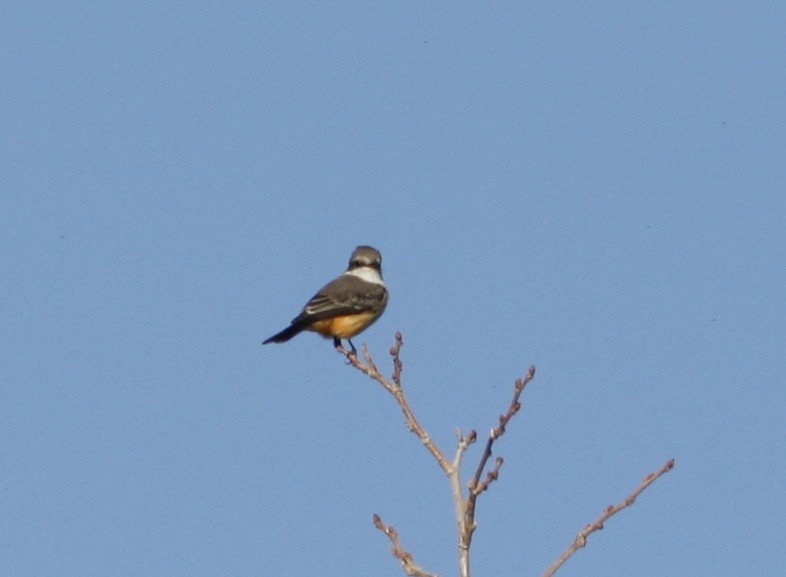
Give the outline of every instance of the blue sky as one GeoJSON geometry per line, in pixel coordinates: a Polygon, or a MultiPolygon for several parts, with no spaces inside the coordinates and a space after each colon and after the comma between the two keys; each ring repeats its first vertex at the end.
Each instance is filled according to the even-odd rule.
{"type": "Polygon", "coordinates": [[[476,574],[540,575],[580,529],[672,456],[678,466],[617,517],[562,569],[560,576],[776,574],[784,567],[786,397],[783,393],[786,343],[786,84],[782,2],[551,3],[31,2],[7,6],[0,26],[2,133],[0,216],[0,576],[401,575],[386,540],[370,523],[373,512],[395,527],[420,564],[442,576],[455,575],[455,535],[448,483],[380,387],[345,365],[327,341],[307,333],[286,344],[261,347],[260,342],[285,326],[317,288],[343,270],[354,246],[368,243],[381,249],[392,300],[384,317],[361,337],[389,374],[387,351],[397,330],[404,334],[405,389],[421,421],[445,452],[453,453],[454,429],[488,431],[509,402],[513,382],[533,363],[539,374],[523,396],[524,407],[495,451],[506,459],[500,480],[480,499],[473,557],[476,574]]]}

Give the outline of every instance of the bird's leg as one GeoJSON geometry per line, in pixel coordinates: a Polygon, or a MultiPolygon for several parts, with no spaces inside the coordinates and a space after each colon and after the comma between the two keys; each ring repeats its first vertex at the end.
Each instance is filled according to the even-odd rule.
{"type": "Polygon", "coordinates": [[[348,360],[347,363],[351,365],[350,357],[356,357],[357,352],[351,340],[347,339],[347,340],[352,350],[348,351],[342,346],[341,339],[334,337],[333,342],[335,349],[340,352],[346,356],[348,360]]]}

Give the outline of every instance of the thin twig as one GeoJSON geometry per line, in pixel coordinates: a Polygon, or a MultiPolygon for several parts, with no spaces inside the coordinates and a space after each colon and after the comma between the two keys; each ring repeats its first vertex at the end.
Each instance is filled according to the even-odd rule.
{"type": "MultiPolygon", "coordinates": [[[[476,471],[469,484],[466,500],[461,485],[461,466],[463,457],[468,447],[477,440],[477,432],[471,431],[466,437],[457,432],[458,442],[453,462],[449,462],[416,419],[404,395],[401,380],[403,365],[400,356],[403,340],[401,333],[397,331],[394,344],[389,351],[393,361],[393,372],[390,379],[386,379],[379,371],[366,345],[362,345],[362,355],[365,363],[355,354],[345,350],[340,344],[335,348],[346,357],[348,363],[382,385],[396,400],[405,417],[408,428],[419,437],[448,477],[453,494],[458,532],[458,550],[460,577],[470,577],[470,557],[469,552],[473,533],[476,527],[475,514],[477,497],[486,490],[497,479],[504,460],[498,457],[482,482],[481,478],[488,465],[494,442],[505,433],[508,422],[521,408],[520,397],[525,387],[535,377],[535,368],[531,366],[526,376],[516,381],[512,399],[505,414],[500,416],[498,426],[491,431],[476,471]]],[[[392,527],[387,526],[375,515],[374,520],[375,526],[387,534],[394,546],[393,554],[401,563],[407,575],[425,577],[429,575],[412,562],[412,556],[401,548],[397,534],[392,527]]]]}
{"type": "MultiPolygon", "coordinates": [[[[390,348],[390,354],[393,360],[394,371],[390,380],[386,379],[379,371],[366,345],[362,345],[362,353],[365,363],[360,360],[357,355],[349,353],[340,346],[336,349],[347,358],[347,362],[360,371],[383,386],[396,400],[405,417],[407,426],[421,441],[436,460],[440,467],[446,474],[450,474],[451,467],[444,455],[417,420],[404,395],[401,382],[403,364],[400,358],[400,351],[403,345],[403,338],[400,332],[396,332],[394,345],[390,348]]],[[[392,553],[400,562],[405,573],[410,576],[417,577],[437,577],[415,564],[411,554],[402,548],[397,533],[393,527],[385,525],[378,515],[374,515],[373,520],[376,527],[387,535],[393,545],[392,553]]]]}
{"type": "Polygon", "coordinates": [[[499,425],[491,431],[478,465],[472,478],[468,484],[467,499],[463,499],[459,485],[460,467],[461,458],[467,446],[476,440],[476,434],[473,430],[466,440],[460,436],[451,481],[453,488],[458,526],[459,548],[459,568],[461,577],[468,577],[470,573],[470,557],[469,553],[473,535],[477,525],[475,518],[477,497],[486,490],[498,478],[500,469],[505,461],[500,457],[496,458],[493,467],[487,473],[484,481],[480,480],[492,454],[493,443],[505,433],[508,422],[521,409],[520,397],[527,384],[535,378],[535,367],[531,366],[527,374],[515,382],[513,397],[505,414],[499,416],[499,425]]]}
{"type": "Polygon", "coordinates": [[[401,375],[403,368],[403,363],[400,358],[400,351],[403,345],[403,338],[400,332],[397,331],[395,335],[395,343],[389,351],[393,361],[394,370],[391,377],[393,382],[400,387],[401,385],[401,375]]]}
{"type": "MultiPolygon", "coordinates": [[[[489,483],[497,478],[490,471],[484,484],[480,482],[480,478],[486,467],[488,461],[492,454],[492,448],[495,441],[505,433],[507,424],[510,420],[521,409],[520,397],[528,383],[534,379],[536,370],[534,366],[530,366],[527,375],[517,380],[514,386],[514,394],[507,411],[504,415],[500,415],[498,427],[491,430],[478,466],[472,479],[469,484],[469,499],[473,509],[472,513],[474,514],[474,506],[477,495],[486,490],[489,483]]],[[[494,470],[498,472],[501,462],[495,466],[494,470]]]]}
{"type": "Polygon", "coordinates": [[[450,472],[448,476],[452,491],[457,528],[459,573],[459,577],[470,577],[470,558],[469,543],[467,539],[466,520],[467,503],[464,498],[461,483],[461,465],[463,457],[468,447],[477,440],[477,435],[473,429],[466,438],[458,430],[456,434],[458,441],[456,451],[450,472]]]}
{"type": "Polygon", "coordinates": [[[410,576],[415,577],[439,577],[435,574],[429,573],[414,563],[413,556],[402,547],[396,530],[392,526],[386,525],[376,513],[373,517],[373,522],[376,528],[383,532],[390,540],[393,547],[391,552],[400,562],[405,573],[410,576]]]}
{"type": "Polygon", "coordinates": [[[616,505],[611,505],[605,509],[603,513],[592,523],[583,528],[578,534],[573,542],[547,570],[542,577],[550,577],[577,551],[586,545],[589,535],[594,532],[603,529],[604,523],[617,513],[622,510],[634,504],[636,498],[656,480],[674,467],[675,459],[670,459],[657,471],[648,475],[644,479],[638,487],[623,501],[616,505]]]}
{"type": "Polygon", "coordinates": [[[400,351],[403,344],[403,338],[400,332],[395,335],[396,343],[390,348],[390,353],[393,358],[394,370],[391,380],[384,377],[378,369],[366,345],[362,345],[362,355],[365,360],[365,365],[356,355],[350,354],[341,347],[337,347],[338,352],[347,357],[348,363],[382,385],[396,400],[405,417],[407,426],[412,432],[418,436],[446,474],[450,474],[450,464],[440,450],[417,420],[404,395],[401,383],[401,374],[403,367],[400,357],[400,351]]]}

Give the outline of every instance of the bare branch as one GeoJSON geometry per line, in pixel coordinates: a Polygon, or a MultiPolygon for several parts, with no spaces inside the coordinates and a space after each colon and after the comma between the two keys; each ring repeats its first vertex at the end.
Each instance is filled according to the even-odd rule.
{"type": "Polygon", "coordinates": [[[550,577],[577,551],[586,545],[589,535],[594,532],[603,529],[604,523],[617,513],[622,510],[634,504],[636,498],[656,480],[673,468],[675,463],[674,459],[669,459],[658,471],[648,474],[641,483],[625,500],[616,505],[612,505],[606,508],[602,514],[592,523],[583,528],[578,534],[573,542],[547,570],[542,577],[550,577]]]}
{"type": "Polygon", "coordinates": [[[480,480],[491,456],[494,442],[504,434],[509,421],[520,410],[521,406],[519,399],[525,387],[535,377],[535,367],[532,366],[525,377],[516,380],[514,387],[514,395],[505,414],[499,416],[499,424],[497,428],[491,430],[477,468],[472,478],[468,484],[468,493],[466,501],[463,497],[460,485],[460,470],[461,458],[468,445],[476,441],[476,432],[472,431],[467,439],[460,437],[452,472],[449,476],[453,490],[458,527],[459,545],[459,568],[461,577],[470,577],[470,557],[469,552],[473,535],[477,525],[475,518],[477,497],[486,490],[497,478],[504,461],[500,456],[496,459],[493,467],[487,473],[484,481],[480,480]]]}
{"type": "MultiPolygon", "coordinates": [[[[405,417],[408,428],[418,436],[449,478],[454,500],[458,535],[458,548],[460,577],[470,577],[469,549],[476,525],[475,514],[477,496],[486,490],[498,478],[503,459],[498,457],[482,482],[481,478],[490,459],[494,442],[505,433],[508,422],[522,408],[519,399],[525,387],[535,377],[535,368],[531,366],[526,376],[516,380],[513,397],[505,414],[500,416],[498,426],[491,431],[478,466],[470,483],[467,498],[464,498],[461,482],[461,462],[466,451],[477,439],[476,431],[472,431],[465,437],[459,431],[456,452],[452,463],[448,462],[441,450],[435,445],[414,415],[404,395],[401,380],[403,365],[400,356],[403,340],[401,333],[397,331],[394,344],[389,351],[393,361],[393,372],[389,381],[380,373],[366,345],[362,347],[363,362],[356,355],[338,346],[337,350],[346,357],[348,363],[382,385],[396,400],[405,417]]],[[[375,516],[375,525],[386,533],[394,544],[393,554],[399,559],[408,575],[422,575],[419,568],[412,563],[411,556],[400,547],[395,530],[385,525],[375,516]]]]}
{"type": "Polygon", "coordinates": [[[387,535],[393,546],[391,553],[399,560],[406,575],[414,577],[439,577],[435,574],[429,573],[414,563],[412,555],[403,549],[396,531],[392,526],[385,525],[379,516],[375,514],[373,520],[375,527],[387,535]]]}
{"type": "Polygon", "coordinates": [[[458,441],[455,456],[448,477],[451,487],[454,503],[454,507],[457,526],[459,573],[460,577],[470,577],[470,567],[469,542],[473,528],[467,531],[467,502],[464,498],[461,483],[461,463],[467,448],[478,439],[476,433],[473,429],[466,438],[457,430],[457,437],[458,441]]]}
{"type": "MultiPolygon", "coordinates": [[[[435,459],[441,468],[447,475],[451,475],[452,467],[443,454],[417,420],[404,395],[401,380],[401,376],[403,369],[403,363],[400,358],[400,352],[403,345],[403,338],[400,332],[396,332],[394,344],[389,351],[393,361],[393,373],[390,379],[385,378],[378,369],[366,345],[362,345],[362,353],[365,363],[360,360],[357,355],[347,351],[340,346],[336,347],[338,352],[347,357],[347,363],[382,385],[395,399],[405,417],[407,426],[421,441],[435,459]]],[[[387,535],[393,545],[392,553],[400,562],[404,571],[408,575],[416,577],[437,577],[427,572],[414,563],[412,555],[401,547],[397,533],[392,526],[386,526],[377,514],[373,516],[374,523],[376,527],[387,535]]]]}
{"type": "Polygon", "coordinates": [[[392,379],[395,384],[401,386],[401,375],[403,368],[403,364],[400,358],[400,351],[403,345],[403,338],[400,332],[397,331],[395,335],[395,343],[390,349],[389,353],[393,359],[394,370],[392,375],[392,379]]]}
{"type": "Polygon", "coordinates": [[[474,475],[469,485],[470,491],[470,499],[476,494],[482,491],[477,491],[481,476],[492,453],[492,447],[495,441],[505,433],[507,424],[512,417],[520,410],[521,406],[519,399],[524,389],[529,382],[533,380],[536,372],[535,367],[531,366],[526,376],[517,380],[514,387],[514,394],[510,404],[506,413],[499,417],[499,424],[497,428],[491,430],[484,451],[474,475]]]}
{"type": "Polygon", "coordinates": [[[395,336],[396,342],[390,349],[390,353],[393,359],[394,371],[390,381],[380,373],[366,345],[362,345],[362,355],[365,360],[365,364],[355,355],[338,346],[336,350],[347,358],[348,363],[382,385],[396,400],[405,417],[407,426],[412,432],[418,436],[446,474],[450,474],[450,464],[422,426],[418,422],[405,397],[401,383],[401,375],[403,364],[400,358],[400,350],[403,345],[403,339],[401,333],[397,332],[395,336]]]}
{"type": "MultiPolygon", "coordinates": [[[[467,496],[465,500],[460,481],[462,460],[469,446],[478,440],[476,432],[472,431],[466,436],[457,431],[458,441],[453,461],[448,462],[441,450],[437,447],[415,417],[404,395],[401,380],[403,365],[400,356],[403,340],[401,333],[397,331],[394,344],[389,351],[393,361],[393,372],[390,379],[385,378],[379,371],[366,345],[362,346],[363,363],[354,351],[347,351],[340,345],[336,347],[352,366],[380,384],[394,397],[405,417],[407,426],[423,443],[448,477],[454,498],[458,537],[459,575],[463,577],[470,577],[470,548],[476,525],[475,516],[478,496],[486,491],[498,477],[504,461],[500,456],[496,458],[493,465],[488,470],[494,443],[505,434],[508,423],[521,409],[520,397],[528,383],[535,378],[535,366],[531,367],[526,375],[515,382],[513,397],[506,412],[500,416],[498,426],[491,430],[477,467],[467,486],[467,496]]],[[[589,535],[603,528],[605,522],[623,509],[633,505],[637,497],[657,479],[674,467],[674,459],[666,463],[657,471],[648,475],[634,491],[621,503],[607,507],[595,521],[581,530],[574,541],[558,559],[548,568],[542,577],[552,577],[575,552],[586,545],[589,535]]],[[[415,564],[411,554],[402,548],[397,533],[393,527],[385,525],[378,516],[374,515],[374,525],[387,535],[393,545],[392,553],[400,562],[405,574],[416,577],[436,577],[415,564]]]]}

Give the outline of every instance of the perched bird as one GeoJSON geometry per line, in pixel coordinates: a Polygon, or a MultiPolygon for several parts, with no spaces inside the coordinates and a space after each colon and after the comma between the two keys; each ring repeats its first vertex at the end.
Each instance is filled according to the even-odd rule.
{"type": "Polygon", "coordinates": [[[305,330],[316,332],[327,338],[333,338],[334,347],[341,348],[341,339],[347,339],[353,354],[357,352],[350,339],[366,329],[382,315],[388,302],[388,292],[381,275],[381,253],[375,248],[368,246],[358,246],[351,255],[346,272],[324,286],[310,299],[298,316],[293,319],[288,327],[264,341],[263,344],[285,342],[305,330]]]}

